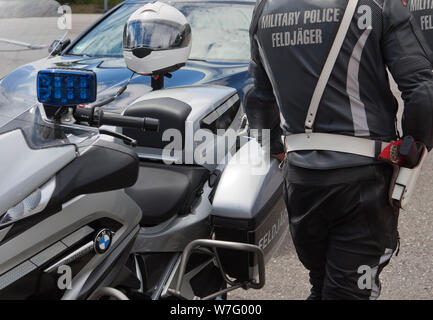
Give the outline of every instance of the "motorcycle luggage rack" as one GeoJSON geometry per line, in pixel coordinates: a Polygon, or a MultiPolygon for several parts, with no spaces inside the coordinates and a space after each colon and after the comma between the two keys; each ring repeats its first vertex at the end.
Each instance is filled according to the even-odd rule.
{"type": "Polygon", "coordinates": [[[204,298],[194,297],[194,300],[212,300],[229,292],[242,288],[246,290],[251,289],[261,289],[265,284],[265,262],[263,250],[255,245],[243,243],[204,239],[199,239],[191,242],[186,246],[181,259],[180,269],[175,289],[168,289],[169,293],[181,299],[187,299],[181,294],[181,289],[185,274],[188,261],[193,251],[199,248],[210,248],[214,253],[218,267],[224,280],[230,287],[221,290],[205,297],[204,298]],[[246,281],[234,281],[228,278],[225,272],[216,249],[227,249],[252,253],[257,254],[258,270],[258,282],[253,279],[246,281]]]}

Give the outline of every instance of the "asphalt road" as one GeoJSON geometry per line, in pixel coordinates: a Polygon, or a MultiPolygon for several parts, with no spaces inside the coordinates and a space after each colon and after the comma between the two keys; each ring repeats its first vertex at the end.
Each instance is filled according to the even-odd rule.
{"type": "Polygon", "coordinates": [[[67,33],[66,38],[74,39],[88,26],[97,19],[100,15],[73,15],[72,20],[72,30],[61,30],[57,28],[58,18],[54,17],[46,18],[24,18],[0,19],[0,79],[16,68],[25,64],[48,56],[48,47],[55,39],[60,39],[67,33]],[[39,50],[34,50],[2,42],[1,39],[13,40],[38,45],[43,45],[47,47],[39,50]]]}
{"type": "MultiPolygon", "coordinates": [[[[400,224],[401,248],[399,256],[392,258],[389,266],[383,271],[381,278],[383,284],[381,299],[433,299],[433,171],[433,160],[430,156],[426,162],[411,206],[400,214],[400,224]]],[[[308,274],[298,260],[289,235],[283,245],[267,267],[267,283],[264,289],[257,291],[252,290],[246,291],[239,290],[230,294],[230,299],[268,299],[272,300],[285,299],[305,299],[309,293],[308,274]]],[[[25,19],[0,19],[0,37],[15,40],[48,45],[54,40],[63,36],[64,31],[57,30],[57,18],[29,18],[25,19]]],[[[47,56],[47,49],[37,50],[30,50],[21,48],[8,44],[0,43],[0,78],[19,66],[24,64],[47,56]]],[[[68,36],[72,39],[78,35],[84,28],[96,19],[98,15],[73,15],[73,28],[68,36]]],[[[398,91],[394,90],[397,96],[398,91]]]]}

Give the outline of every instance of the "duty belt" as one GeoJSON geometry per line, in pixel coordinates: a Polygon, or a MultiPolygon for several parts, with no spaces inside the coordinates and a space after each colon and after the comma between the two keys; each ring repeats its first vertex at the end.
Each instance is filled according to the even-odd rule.
{"type": "Polygon", "coordinates": [[[304,133],[300,134],[293,134],[285,137],[285,142],[286,152],[288,153],[296,151],[311,151],[315,150],[322,151],[332,151],[353,154],[366,157],[377,158],[389,144],[389,142],[385,142],[350,136],[336,134],[320,133],[304,133]]]}

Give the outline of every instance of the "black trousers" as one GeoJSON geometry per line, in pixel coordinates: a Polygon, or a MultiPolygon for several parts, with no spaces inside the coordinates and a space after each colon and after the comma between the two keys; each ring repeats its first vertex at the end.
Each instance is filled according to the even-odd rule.
{"type": "Polygon", "coordinates": [[[289,216],[290,230],[299,259],[309,271],[312,286],[310,299],[375,299],[379,296],[381,287],[379,276],[384,267],[388,264],[398,245],[398,220],[399,210],[391,206],[387,200],[392,173],[391,167],[383,164],[352,168],[322,171],[297,168],[286,163],[284,167],[285,175],[285,198],[289,216]]]}

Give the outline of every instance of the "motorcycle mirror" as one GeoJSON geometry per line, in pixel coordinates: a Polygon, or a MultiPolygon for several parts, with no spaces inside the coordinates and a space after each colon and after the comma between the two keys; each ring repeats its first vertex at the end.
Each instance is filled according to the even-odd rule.
{"type": "Polygon", "coordinates": [[[67,39],[59,40],[54,40],[50,46],[49,45],[48,51],[51,56],[55,56],[61,53],[71,42],[71,41],[68,37],[67,39]]]}
{"type": "Polygon", "coordinates": [[[37,91],[38,101],[48,106],[63,107],[75,106],[81,104],[86,104],[96,102],[97,90],[97,86],[96,75],[93,71],[77,69],[48,69],[39,71],[37,78],[37,91]]]}

